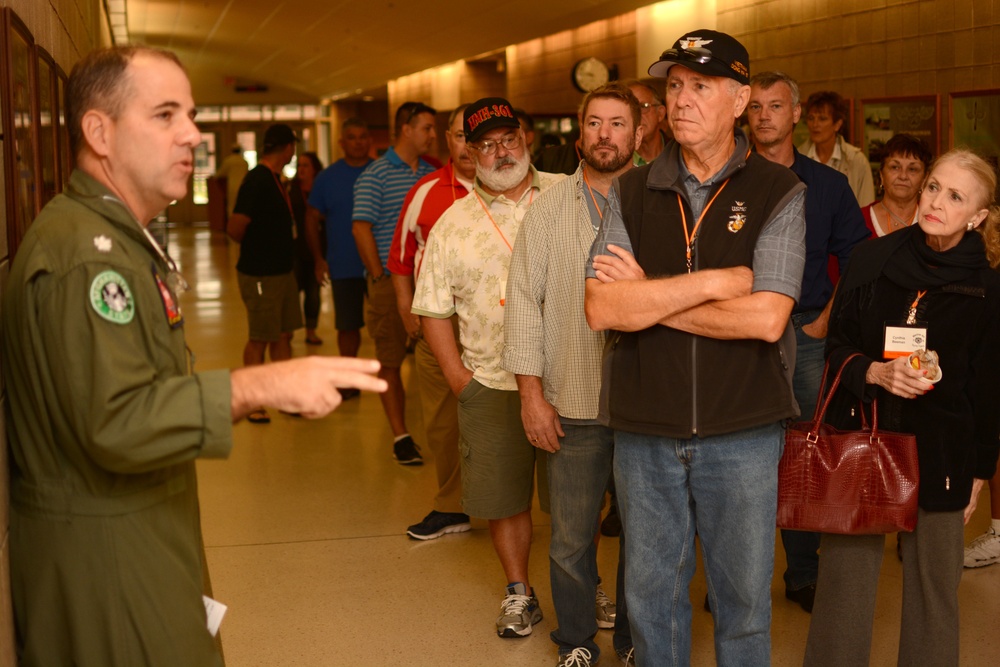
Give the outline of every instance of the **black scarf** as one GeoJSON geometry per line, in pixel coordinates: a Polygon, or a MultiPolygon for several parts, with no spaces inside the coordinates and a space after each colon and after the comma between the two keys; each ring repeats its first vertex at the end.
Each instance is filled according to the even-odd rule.
{"type": "Polygon", "coordinates": [[[878,279],[883,276],[904,288],[914,290],[933,288],[971,278],[978,271],[988,267],[982,238],[977,232],[967,232],[956,247],[944,252],[936,252],[927,245],[925,233],[917,224],[894,233],[866,241],[855,248],[848,266],[837,288],[833,308],[833,316],[838,316],[847,303],[857,299],[863,308],[873,298],[878,279]]]}
{"type": "Polygon", "coordinates": [[[971,231],[964,234],[957,246],[943,252],[936,251],[927,244],[926,236],[920,226],[914,225],[905,231],[895,232],[899,235],[908,232],[907,237],[897,249],[886,260],[883,271],[885,276],[897,285],[909,289],[927,289],[964,281],[980,270],[988,267],[983,240],[980,234],[971,231]]]}

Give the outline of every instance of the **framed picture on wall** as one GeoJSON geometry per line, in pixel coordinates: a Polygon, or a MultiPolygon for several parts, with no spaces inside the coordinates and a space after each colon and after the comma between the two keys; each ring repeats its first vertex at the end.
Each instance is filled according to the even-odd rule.
{"type": "Polygon", "coordinates": [[[9,203],[8,237],[13,252],[36,214],[40,203],[37,175],[37,116],[35,78],[36,61],[32,36],[24,24],[10,8],[6,8],[4,14],[4,25],[6,64],[4,76],[6,98],[5,137],[5,169],[9,203]]]}
{"type": "Polygon", "coordinates": [[[56,85],[56,105],[59,141],[57,150],[59,155],[61,184],[60,191],[67,185],[73,168],[74,160],[70,146],[67,119],[65,114],[66,104],[66,86],[68,78],[65,72],[56,63],[55,67],[56,85]]]}
{"type": "MultiPolygon", "coordinates": [[[[5,67],[0,66],[0,177],[2,181],[0,188],[0,233],[0,261],[7,259],[9,247],[8,236],[9,223],[13,218],[8,209],[9,200],[8,193],[12,188],[8,185],[6,175],[6,165],[5,140],[7,129],[7,95],[5,81],[5,67]]],[[[4,33],[2,16],[0,16],[0,54],[6,53],[6,47],[7,39],[4,33]]]]}
{"type": "Polygon", "coordinates": [[[938,95],[865,99],[861,100],[860,148],[867,156],[874,170],[878,168],[884,143],[895,134],[906,133],[923,140],[932,153],[936,155],[940,148],[940,104],[938,95]]]}
{"type": "Polygon", "coordinates": [[[57,95],[54,59],[43,49],[37,47],[38,125],[38,138],[40,207],[44,205],[61,190],[59,176],[57,95]]]}
{"type": "Polygon", "coordinates": [[[982,90],[978,91],[959,92],[950,94],[950,119],[949,148],[962,147],[971,149],[989,161],[997,170],[1000,157],[1000,90],[982,90]]]}

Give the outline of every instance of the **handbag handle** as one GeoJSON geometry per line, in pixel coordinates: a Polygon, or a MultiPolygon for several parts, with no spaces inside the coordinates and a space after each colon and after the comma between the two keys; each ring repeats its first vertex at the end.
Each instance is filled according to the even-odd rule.
{"type": "Polygon", "coordinates": [[[872,432],[873,438],[877,438],[877,428],[878,424],[877,419],[877,398],[874,398],[872,402],[872,424],[869,428],[863,401],[859,401],[858,410],[859,408],[863,430],[872,432]]]}
{"type": "MultiPolygon", "coordinates": [[[[855,352],[846,358],[838,370],[823,399],[817,402],[813,417],[813,427],[807,435],[808,442],[815,443],[818,439],[818,432],[830,402],[840,383],[842,374],[847,364],[855,358],[865,356],[859,352],[855,352]]],[[[877,439],[877,398],[872,402],[872,425],[871,429],[873,439],[877,439]]],[[[859,408],[861,412],[862,426],[864,430],[868,430],[867,422],[863,402],[859,402],[859,408]]],[[[830,365],[828,360],[825,365],[820,387],[825,387],[830,365]]]]}

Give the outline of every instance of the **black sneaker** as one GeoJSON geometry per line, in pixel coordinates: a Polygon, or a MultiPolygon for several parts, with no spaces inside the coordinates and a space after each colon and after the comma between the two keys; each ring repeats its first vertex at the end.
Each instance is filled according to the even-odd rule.
{"type": "Polygon", "coordinates": [[[445,513],[432,511],[419,523],[408,527],[406,532],[411,539],[424,540],[432,540],[447,534],[465,532],[471,529],[470,517],[463,513],[445,513]]]}
{"type": "Polygon", "coordinates": [[[407,436],[394,443],[394,457],[396,461],[402,465],[412,465],[410,466],[422,465],[423,461],[422,457],[419,451],[419,447],[415,444],[410,436],[407,436]]]}

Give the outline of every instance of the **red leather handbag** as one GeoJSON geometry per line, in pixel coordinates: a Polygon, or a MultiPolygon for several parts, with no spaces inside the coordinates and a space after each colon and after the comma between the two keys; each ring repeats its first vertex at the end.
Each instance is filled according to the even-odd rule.
{"type": "MultiPolygon", "coordinates": [[[[784,452],[779,464],[777,524],[779,528],[842,534],[881,534],[901,531],[912,531],[916,524],[919,475],[916,435],[878,430],[876,401],[872,403],[872,422],[870,428],[861,404],[862,429],[858,431],[842,431],[822,422],[847,362],[862,354],[854,354],[844,362],[824,397],[819,400],[812,421],[791,423],[786,432],[784,452]]],[[[820,387],[825,387],[829,364],[827,364],[820,387]]]]}

